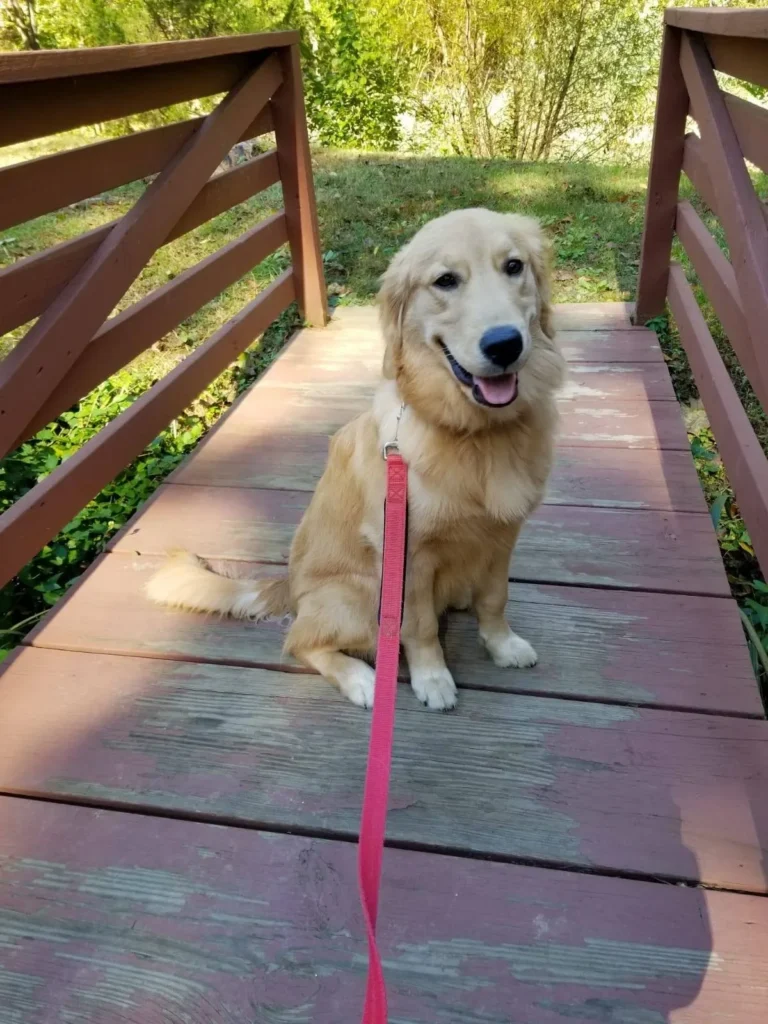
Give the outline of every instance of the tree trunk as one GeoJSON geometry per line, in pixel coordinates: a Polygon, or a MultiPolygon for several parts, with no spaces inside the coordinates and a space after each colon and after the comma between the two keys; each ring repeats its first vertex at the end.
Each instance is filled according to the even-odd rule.
{"type": "Polygon", "coordinates": [[[565,76],[561,85],[554,108],[548,117],[539,158],[549,159],[557,126],[572,80],[577,57],[580,48],[586,14],[587,2],[582,5],[576,31],[576,36],[569,53],[565,76]]]}
{"type": "Polygon", "coordinates": [[[18,34],[22,47],[27,50],[38,50],[42,48],[40,39],[37,30],[35,0],[8,0],[9,8],[9,21],[18,34]]]}

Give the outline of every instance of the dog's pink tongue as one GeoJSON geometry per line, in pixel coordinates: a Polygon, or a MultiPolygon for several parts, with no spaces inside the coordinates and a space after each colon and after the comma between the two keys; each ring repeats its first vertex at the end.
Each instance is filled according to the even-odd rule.
{"type": "Polygon", "coordinates": [[[474,381],[486,402],[490,405],[506,405],[515,399],[517,395],[518,383],[517,373],[513,373],[492,377],[474,377],[474,381]]]}

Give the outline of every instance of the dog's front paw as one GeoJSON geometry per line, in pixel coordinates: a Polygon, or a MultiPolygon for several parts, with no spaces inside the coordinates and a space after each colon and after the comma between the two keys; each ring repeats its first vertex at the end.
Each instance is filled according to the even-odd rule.
{"type": "Polygon", "coordinates": [[[536,650],[524,639],[511,631],[501,639],[493,638],[485,638],[483,641],[495,664],[499,667],[527,668],[536,665],[538,658],[536,650]]]}
{"type": "Polygon", "coordinates": [[[447,668],[421,670],[411,674],[411,686],[417,698],[430,709],[437,710],[448,710],[454,708],[457,702],[457,691],[455,683],[447,668]]]}

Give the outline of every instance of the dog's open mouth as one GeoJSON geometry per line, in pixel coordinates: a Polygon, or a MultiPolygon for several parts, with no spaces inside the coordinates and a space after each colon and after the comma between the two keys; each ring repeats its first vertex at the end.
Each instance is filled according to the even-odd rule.
{"type": "Polygon", "coordinates": [[[471,389],[473,398],[480,404],[492,407],[502,407],[510,404],[518,397],[518,373],[508,373],[490,377],[480,377],[469,372],[458,362],[441,339],[437,339],[457,380],[463,385],[471,389]]]}

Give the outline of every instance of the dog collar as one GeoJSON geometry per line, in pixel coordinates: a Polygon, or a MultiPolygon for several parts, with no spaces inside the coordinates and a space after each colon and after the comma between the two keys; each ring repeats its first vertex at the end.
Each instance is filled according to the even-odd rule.
{"type": "Polygon", "coordinates": [[[406,407],[404,402],[402,402],[398,411],[396,420],[394,436],[392,440],[385,443],[382,449],[382,456],[385,461],[390,453],[395,452],[399,452],[399,447],[398,438],[400,422],[404,411],[406,407]]]}

